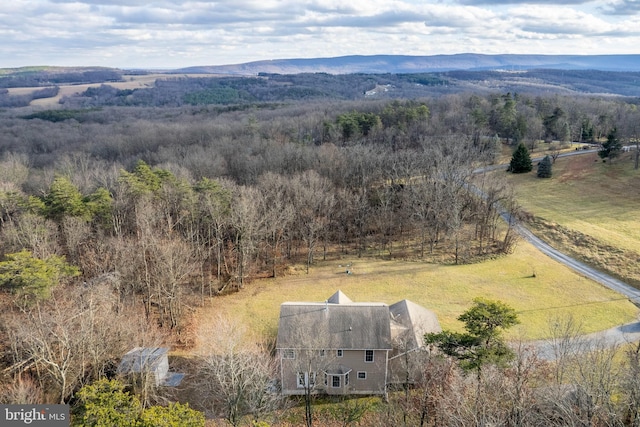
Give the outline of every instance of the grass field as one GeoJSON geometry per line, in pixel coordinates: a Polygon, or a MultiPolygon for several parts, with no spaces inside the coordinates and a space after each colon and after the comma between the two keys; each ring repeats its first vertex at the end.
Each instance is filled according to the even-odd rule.
{"type": "Polygon", "coordinates": [[[594,154],[558,159],[553,168],[553,178],[541,180],[535,177],[535,172],[521,175],[505,174],[514,187],[518,200],[525,210],[537,219],[532,225],[539,236],[551,242],[558,248],[569,252],[585,261],[613,274],[634,285],[640,285],[640,172],[633,169],[632,153],[626,153],[612,163],[604,163],[594,154]]]}
{"type": "Polygon", "coordinates": [[[508,333],[511,338],[538,339],[547,336],[549,321],[570,315],[582,322],[585,333],[600,330],[635,320],[639,310],[618,294],[582,277],[543,255],[526,242],[521,241],[514,254],[481,263],[461,266],[428,264],[423,262],[387,261],[372,259],[349,259],[330,261],[315,266],[308,276],[302,272],[276,279],[255,280],[239,293],[215,298],[197,315],[200,325],[221,312],[244,324],[259,337],[273,339],[276,335],[280,303],[287,301],[324,301],[337,290],[341,290],[355,302],[377,301],[391,304],[403,299],[408,299],[435,311],[444,329],[460,330],[462,325],[455,319],[470,306],[476,297],[501,300],[517,310],[522,323],[508,333]],[[343,263],[352,262],[353,275],[346,275],[343,263]]]}

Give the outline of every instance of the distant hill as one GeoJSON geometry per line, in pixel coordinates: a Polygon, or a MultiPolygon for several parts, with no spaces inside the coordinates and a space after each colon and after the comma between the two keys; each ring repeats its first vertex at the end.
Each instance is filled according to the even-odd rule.
{"type": "Polygon", "coordinates": [[[623,71],[640,71],[640,55],[503,55],[457,54],[451,55],[417,56],[387,55],[361,56],[348,56],[328,58],[296,59],[280,59],[231,65],[187,67],[171,71],[173,73],[201,73],[247,75],[256,75],[260,73],[293,74],[322,72],[332,74],[368,73],[373,74],[439,72],[459,70],[481,71],[490,70],[519,71],[537,69],[623,71]]]}

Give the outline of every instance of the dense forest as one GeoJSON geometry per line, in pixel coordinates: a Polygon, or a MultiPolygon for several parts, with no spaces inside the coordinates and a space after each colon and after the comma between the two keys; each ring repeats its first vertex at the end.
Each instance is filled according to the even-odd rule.
{"type": "Polygon", "coordinates": [[[416,75],[339,77],[302,75],[246,78],[184,78],[159,81],[153,89],[122,91],[106,85],[61,100],[61,109],[24,111],[9,109],[0,112],[0,284],[3,290],[2,336],[3,401],[74,402],[79,388],[114,372],[114,362],[138,342],[155,343],[167,340],[189,349],[188,331],[192,309],[215,295],[242,290],[256,278],[281,276],[292,264],[302,264],[308,270],[317,259],[341,255],[412,258],[445,263],[468,263],[511,251],[516,234],[498,216],[503,209],[517,216],[518,207],[508,186],[501,179],[489,179],[473,171],[496,162],[505,147],[523,143],[530,148],[543,143],[551,154],[571,142],[601,142],[614,131],[624,143],[638,143],[640,116],[635,99],[500,92],[484,94],[460,93],[397,99],[364,99],[362,93],[383,84],[446,87],[446,79],[416,75]]]}

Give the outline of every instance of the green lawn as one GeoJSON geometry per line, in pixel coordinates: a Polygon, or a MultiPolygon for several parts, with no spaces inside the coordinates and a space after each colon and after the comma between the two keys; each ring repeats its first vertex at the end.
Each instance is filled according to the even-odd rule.
{"type": "Polygon", "coordinates": [[[519,201],[526,211],[569,228],[578,230],[608,244],[640,253],[640,171],[633,170],[633,163],[629,158],[630,154],[626,154],[612,164],[604,163],[594,153],[581,156],[558,159],[553,168],[554,176],[550,179],[539,179],[535,177],[535,167],[533,173],[521,175],[506,174],[514,186],[519,201]]]}
{"type": "Polygon", "coordinates": [[[546,337],[550,320],[571,315],[582,322],[585,333],[600,330],[635,320],[639,310],[620,295],[578,275],[563,266],[543,255],[526,242],[521,240],[514,254],[481,263],[461,266],[428,264],[419,262],[355,259],[329,261],[314,267],[308,275],[302,273],[275,279],[263,279],[249,284],[239,293],[215,298],[198,315],[200,323],[206,323],[209,316],[223,313],[244,324],[259,337],[273,339],[276,333],[280,303],[287,301],[324,301],[337,290],[341,290],[355,302],[377,301],[391,304],[406,298],[433,310],[437,315],[443,328],[460,330],[461,325],[456,318],[471,306],[474,298],[479,297],[501,300],[517,310],[522,324],[510,331],[510,338],[538,339],[546,337]],[[353,275],[346,275],[340,265],[352,261],[353,275]],[[537,277],[531,277],[534,270],[537,277]]]}
{"type": "Polygon", "coordinates": [[[529,224],[538,236],[565,252],[640,289],[640,197],[640,171],[634,169],[633,154],[626,153],[612,163],[604,163],[593,153],[558,160],[553,168],[553,177],[549,179],[538,179],[534,173],[517,175],[500,172],[513,185],[517,197],[524,210],[533,216],[535,220],[529,224]]]}

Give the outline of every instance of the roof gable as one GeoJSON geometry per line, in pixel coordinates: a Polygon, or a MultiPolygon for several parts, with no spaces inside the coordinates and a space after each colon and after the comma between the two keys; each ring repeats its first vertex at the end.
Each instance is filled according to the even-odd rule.
{"type": "Polygon", "coordinates": [[[426,333],[431,332],[441,332],[442,330],[436,315],[432,311],[410,301],[405,299],[394,304],[389,307],[392,326],[392,333],[394,341],[404,341],[403,346],[407,348],[416,348],[423,346],[423,338],[426,333]]]}
{"type": "Polygon", "coordinates": [[[324,302],[286,302],[281,305],[276,347],[300,349],[305,348],[328,349],[393,349],[394,347],[417,348],[422,346],[424,334],[428,332],[438,332],[442,330],[434,312],[408,300],[402,300],[390,306],[382,303],[355,303],[339,290],[324,302]]]}
{"type": "Polygon", "coordinates": [[[341,290],[339,290],[331,296],[327,301],[328,303],[333,304],[346,304],[353,303],[353,301],[346,296],[341,290]]]}

